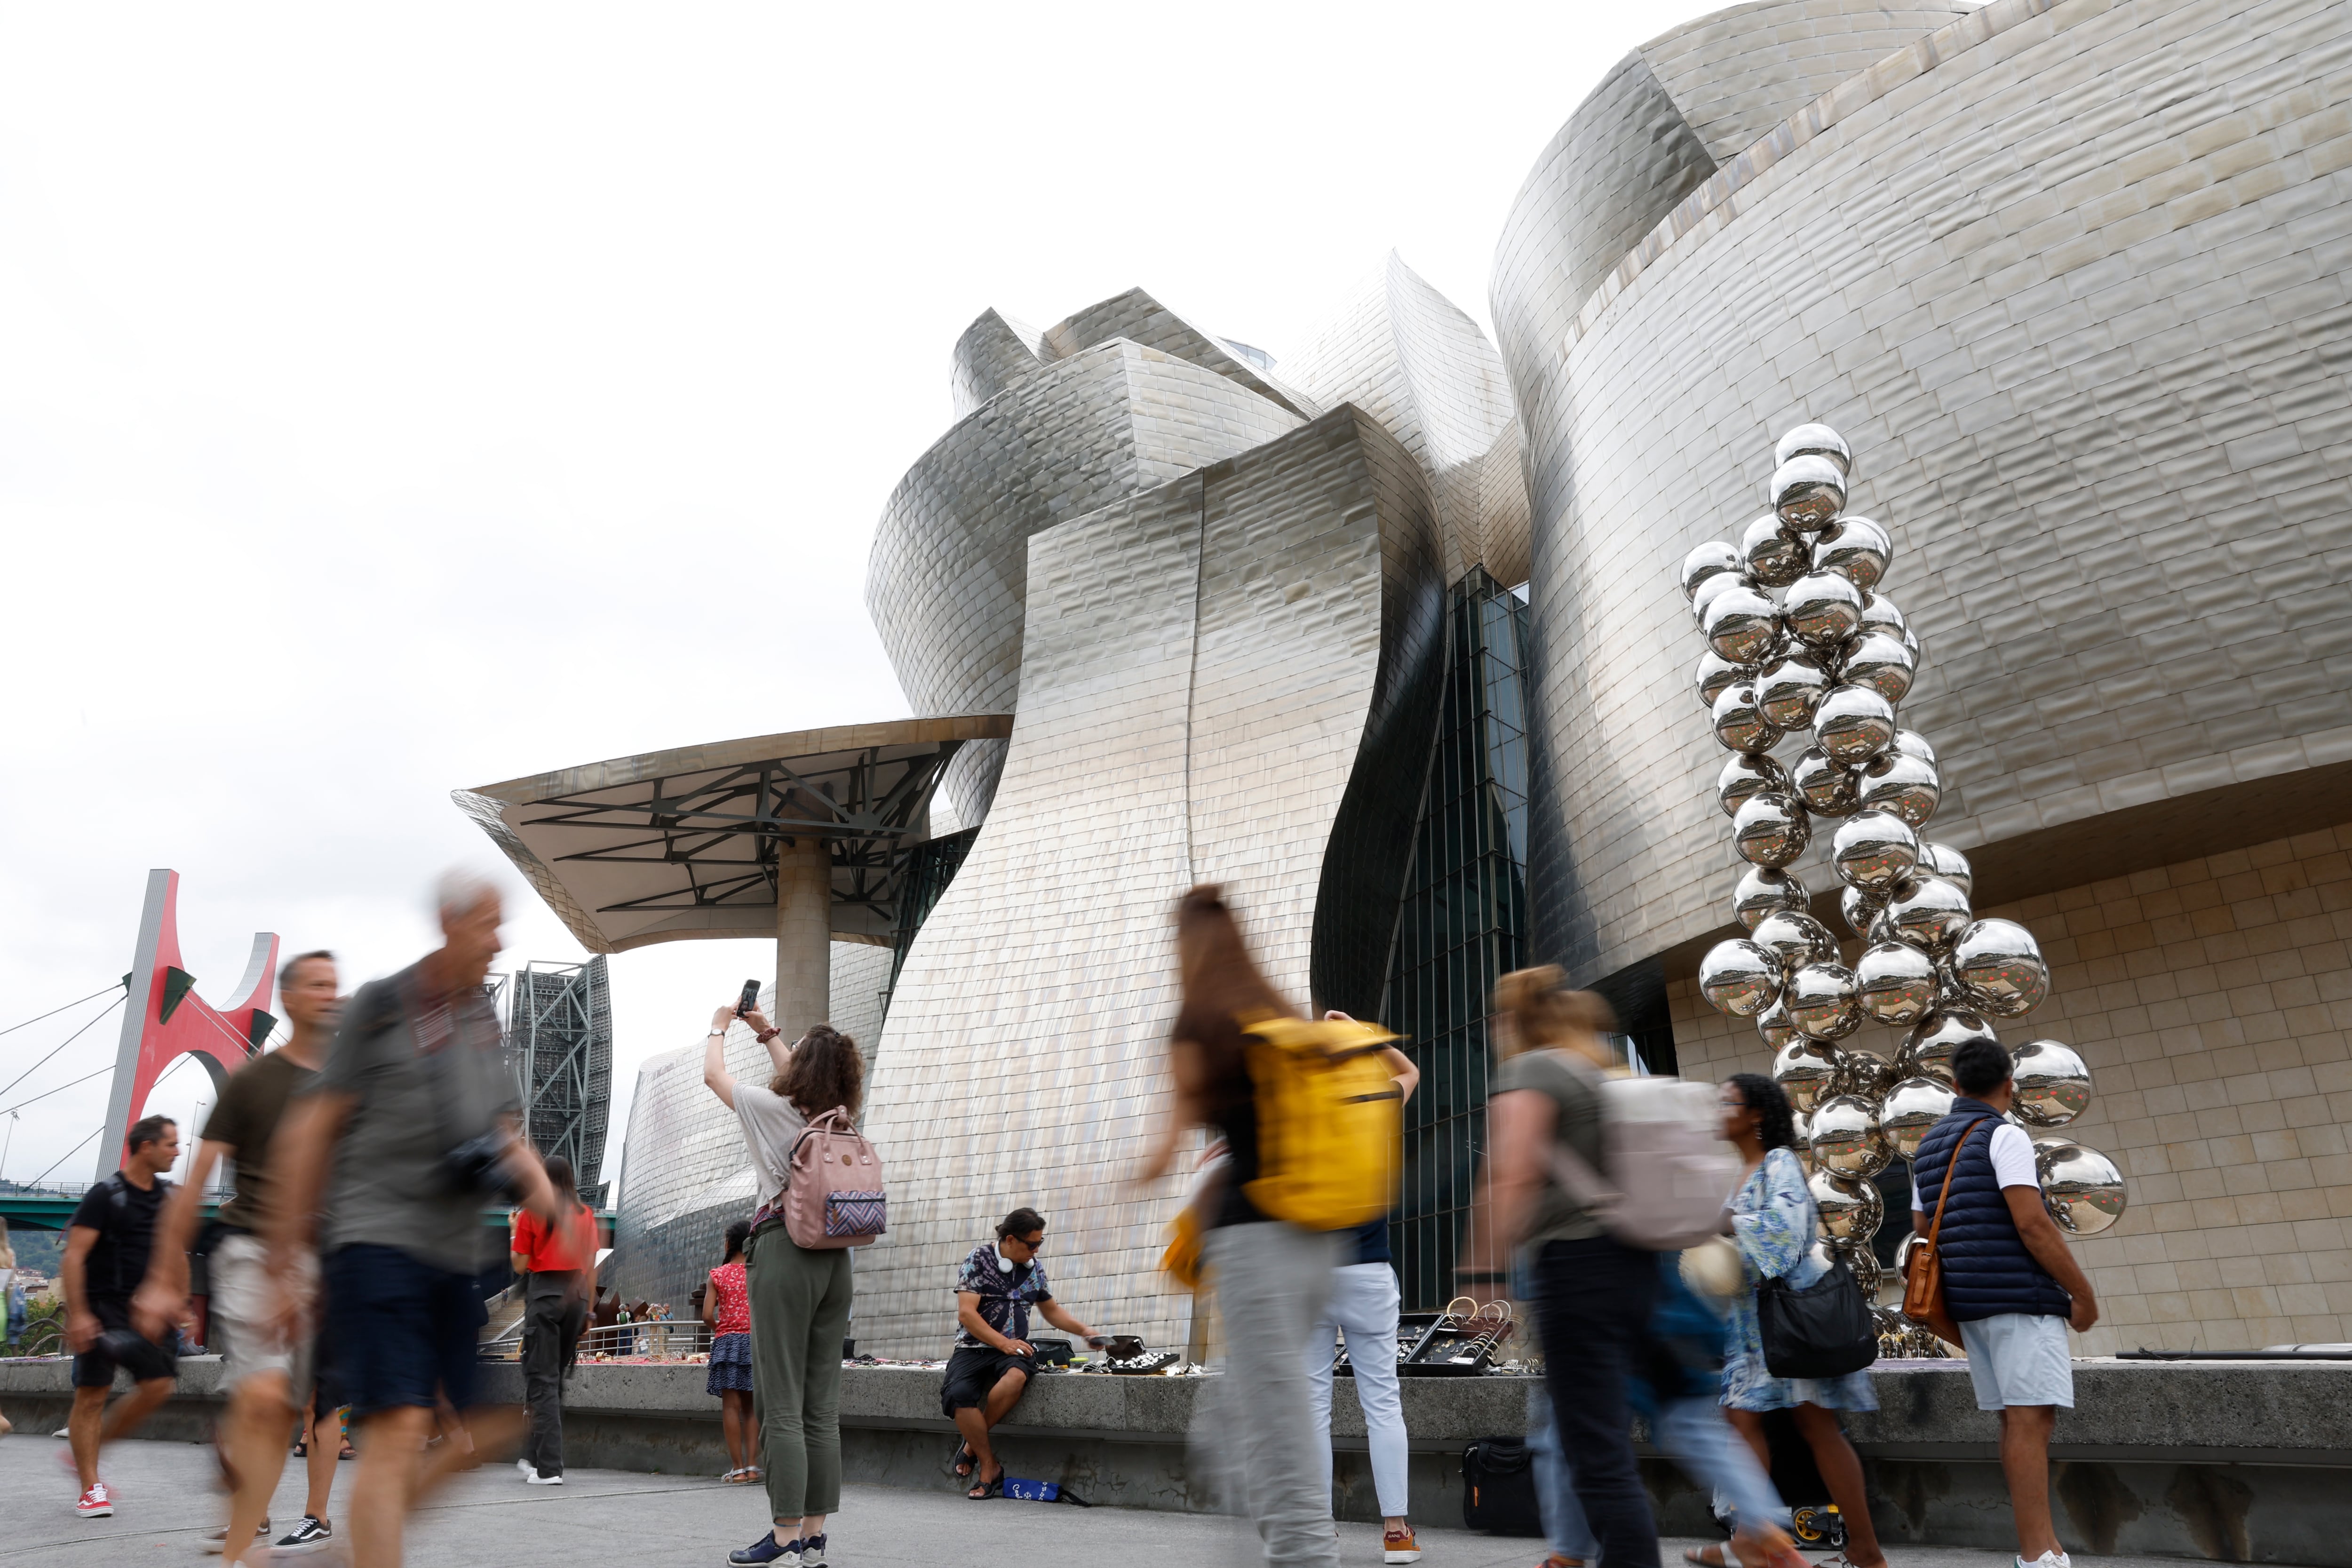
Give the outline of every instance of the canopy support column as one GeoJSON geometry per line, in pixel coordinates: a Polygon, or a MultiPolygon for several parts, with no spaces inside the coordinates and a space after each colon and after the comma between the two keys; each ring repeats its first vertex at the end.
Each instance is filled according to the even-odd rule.
{"type": "Polygon", "coordinates": [[[777,966],[772,1021],[790,1039],[796,1039],[814,1025],[829,1021],[832,879],[832,856],[826,840],[805,832],[780,846],[776,873],[777,966]]]}

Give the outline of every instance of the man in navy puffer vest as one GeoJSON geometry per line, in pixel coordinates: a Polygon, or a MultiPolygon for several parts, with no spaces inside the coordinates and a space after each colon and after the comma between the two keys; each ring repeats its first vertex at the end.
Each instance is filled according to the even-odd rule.
{"type": "Polygon", "coordinates": [[[2001,1458],[2020,1543],[2017,1568],[2072,1568],[2055,1536],[2049,1502],[2048,1448],[2057,1407],[2074,1405],[2067,1328],[2086,1331],[2098,1319],[2093,1290],[2043,1205],[2029,1136],[2004,1118],[2014,1094],[2011,1057],[1996,1041],[1979,1038],[1960,1046],[1951,1064],[1959,1098],[1922,1140],[1913,1165],[1914,1232],[1927,1236],[1938,1200],[1944,1205],[1937,1241],[1947,1308],[1960,1328],[1979,1407],[2001,1414],[2001,1458]]]}

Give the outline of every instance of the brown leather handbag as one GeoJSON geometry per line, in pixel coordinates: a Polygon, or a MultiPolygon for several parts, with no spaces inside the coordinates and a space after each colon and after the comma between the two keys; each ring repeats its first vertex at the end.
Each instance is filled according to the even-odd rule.
{"type": "MultiPolygon", "coordinates": [[[[1952,1180],[1968,1141],[1978,1129],[1972,1126],[1954,1147],[1927,1236],[1910,1250],[1906,1265],[1906,1283],[1902,1309],[1904,1315],[1954,1345],[1961,1344],[1961,1332],[1946,1307],[1942,1271],[1937,1244],[1952,1180]]],[[[1978,1125],[1990,1125],[1994,1119],[1983,1118],[1978,1125]]]]}

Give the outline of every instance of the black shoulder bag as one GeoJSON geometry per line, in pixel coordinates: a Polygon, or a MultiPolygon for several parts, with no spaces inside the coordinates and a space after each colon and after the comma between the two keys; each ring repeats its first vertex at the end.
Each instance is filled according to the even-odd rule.
{"type": "Polygon", "coordinates": [[[1759,1337],[1768,1372],[1779,1378],[1824,1379],[1845,1375],[1871,1365],[1878,1356],[1876,1322],[1848,1260],[1841,1254],[1820,1280],[1801,1290],[1791,1288],[1784,1277],[1762,1280],[1757,1289],[1759,1337]]]}

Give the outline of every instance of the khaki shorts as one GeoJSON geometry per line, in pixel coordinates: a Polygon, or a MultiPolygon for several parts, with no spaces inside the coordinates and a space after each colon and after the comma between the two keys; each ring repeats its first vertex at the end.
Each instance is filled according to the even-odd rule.
{"type": "MultiPolygon", "coordinates": [[[[288,1403],[297,1410],[309,1401],[314,1334],[300,1331],[291,1346],[277,1339],[267,1327],[276,1306],[276,1292],[267,1268],[267,1246],[250,1234],[234,1233],[221,1238],[209,1258],[211,1340],[223,1350],[223,1384],[231,1390],[257,1373],[277,1372],[289,1378],[288,1403]]],[[[304,1256],[297,1274],[315,1312],[318,1271],[314,1258],[304,1256]]]]}

